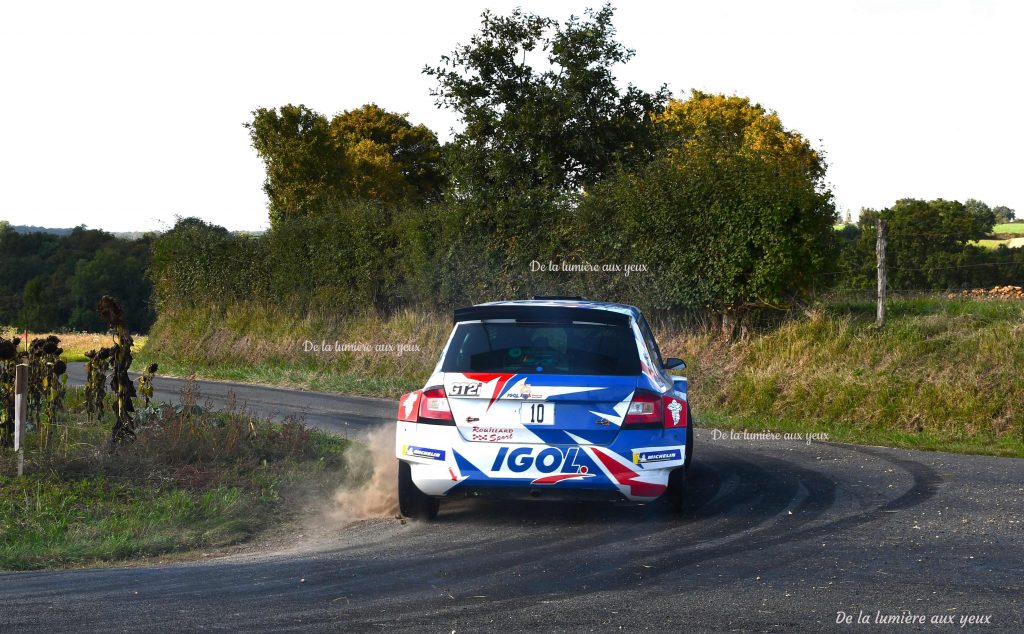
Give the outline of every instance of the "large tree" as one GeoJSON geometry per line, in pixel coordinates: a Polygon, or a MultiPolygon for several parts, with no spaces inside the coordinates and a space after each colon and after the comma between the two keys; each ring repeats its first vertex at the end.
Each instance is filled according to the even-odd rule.
{"type": "Polygon", "coordinates": [[[659,111],[668,95],[665,87],[652,94],[630,85],[623,89],[616,82],[613,69],[633,57],[633,51],[616,42],[612,7],[606,6],[598,11],[588,11],[585,18],[572,17],[563,23],[517,9],[507,17],[484,11],[480,31],[467,43],[442,58],[440,66],[426,66],[423,72],[438,80],[434,93],[439,106],[457,111],[465,128],[456,134],[449,159],[456,195],[489,203],[572,193],[603,178],[615,166],[645,158],[653,146],[649,123],[650,113],[659,111]]]}
{"type": "Polygon", "coordinates": [[[253,121],[244,125],[249,131],[252,145],[264,162],[266,171],[264,190],[269,200],[269,212],[272,225],[293,216],[305,216],[320,210],[327,201],[336,196],[347,171],[343,155],[337,152],[329,132],[329,123],[324,116],[303,105],[289,104],[276,109],[260,108],[253,112],[253,121]]]}
{"type": "Polygon", "coordinates": [[[783,126],[777,114],[741,97],[705,94],[695,90],[688,100],[671,102],[656,119],[664,145],[657,159],[639,169],[622,172],[587,196],[580,210],[583,226],[593,228],[581,238],[593,249],[627,262],[647,264],[653,274],[646,292],[651,301],[662,308],[707,307],[723,316],[726,329],[731,331],[750,308],[792,303],[813,287],[821,272],[828,267],[836,247],[833,225],[837,217],[831,195],[824,182],[826,163],[802,135],[783,126]]]}
{"type": "Polygon", "coordinates": [[[264,161],[266,172],[264,187],[269,199],[269,209],[272,226],[277,226],[282,220],[319,215],[336,209],[343,200],[373,200],[386,202],[421,201],[438,197],[442,183],[440,147],[435,134],[423,125],[412,125],[404,115],[390,112],[374,104],[368,104],[356,109],[340,113],[329,121],[325,116],[302,105],[287,105],[277,109],[259,109],[253,112],[253,121],[246,124],[253,146],[264,161]]]}

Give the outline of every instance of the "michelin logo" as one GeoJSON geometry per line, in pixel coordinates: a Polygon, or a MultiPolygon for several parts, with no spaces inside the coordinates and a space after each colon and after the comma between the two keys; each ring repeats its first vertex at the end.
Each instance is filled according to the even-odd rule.
{"type": "Polygon", "coordinates": [[[415,457],[432,459],[441,461],[445,460],[445,451],[427,448],[406,445],[403,448],[403,455],[415,457]]]}
{"type": "Polygon", "coordinates": [[[680,449],[672,449],[670,450],[644,451],[634,451],[633,456],[633,464],[678,460],[682,458],[680,449]]]}

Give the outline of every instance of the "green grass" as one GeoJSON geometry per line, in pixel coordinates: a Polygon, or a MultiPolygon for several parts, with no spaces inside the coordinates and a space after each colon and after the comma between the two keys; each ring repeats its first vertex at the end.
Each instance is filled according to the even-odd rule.
{"type": "MultiPolygon", "coordinates": [[[[722,341],[714,332],[690,328],[662,318],[655,328],[663,354],[685,358],[695,407],[733,425],[784,426],[791,431],[830,433],[836,440],[952,451],[1024,456],[1024,301],[979,301],[927,296],[896,299],[889,304],[889,323],[881,331],[874,327],[875,304],[868,301],[832,301],[790,316],[774,327],[757,330],[737,342],[722,341]]],[[[450,329],[449,316],[409,311],[386,320],[365,315],[349,320],[288,316],[273,308],[239,306],[218,314],[212,309],[161,314],[142,359],[160,359],[162,372],[351,393],[394,398],[421,385],[431,372],[450,329]],[[400,357],[376,354],[315,355],[301,352],[301,340],[322,338],[346,341],[400,339],[421,345],[421,352],[400,357]]]]}
{"type": "Polygon", "coordinates": [[[239,542],[262,527],[259,514],[253,511],[261,505],[240,487],[219,487],[204,491],[193,491],[171,487],[165,488],[112,481],[101,476],[68,481],[42,476],[0,479],[0,487],[5,491],[0,506],[3,529],[0,539],[0,569],[19,570],[84,564],[99,561],[114,561],[201,547],[220,546],[239,542]]]}
{"type": "Polygon", "coordinates": [[[993,233],[1000,234],[1024,234],[1024,222],[1016,222],[1012,223],[1008,223],[995,225],[993,229],[993,233]]]}
{"type": "Polygon", "coordinates": [[[933,297],[895,300],[889,307],[889,321],[882,331],[873,327],[875,305],[870,302],[831,303],[742,341],[726,344],[711,336],[662,332],[662,349],[688,360],[695,405],[742,425],[785,427],[790,431],[825,432],[842,441],[1024,457],[1024,302],[955,300],[933,297]]]}
{"type": "Polygon", "coordinates": [[[986,436],[969,436],[957,439],[953,439],[931,432],[914,432],[886,429],[864,428],[853,423],[834,420],[820,421],[810,428],[806,422],[751,416],[737,416],[715,411],[698,410],[695,414],[698,427],[740,431],[806,434],[811,433],[824,434],[824,437],[813,436],[812,442],[830,442],[895,447],[925,451],[941,451],[968,454],[1010,457],[1024,457],[1024,441],[1021,437],[1009,434],[998,437],[986,436]]]}
{"type": "MultiPolygon", "coordinates": [[[[221,547],[242,542],[303,511],[303,502],[329,496],[344,479],[347,465],[344,457],[349,441],[291,423],[277,425],[231,413],[197,412],[187,407],[179,413],[168,407],[158,414],[158,423],[141,429],[136,441],[111,452],[109,445],[109,415],[106,423],[88,422],[78,415],[53,433],[48,450],[40,450],[38,433],[29,433],[25,475],[17,478],[14,454],[0,450],[0,569],[23,570],[96,564],[221,547]]],[[[73,390],[68,401],[72,410],[81,405],[81,390],[73,390]]]]}

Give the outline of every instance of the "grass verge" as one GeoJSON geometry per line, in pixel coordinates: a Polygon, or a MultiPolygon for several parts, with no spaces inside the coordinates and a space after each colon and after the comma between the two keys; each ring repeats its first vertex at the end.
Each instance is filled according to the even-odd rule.
{"type": "MultiPolygon", "coordinates": [[[[293,420],[279,425],[251,418],[243,412],[211,413],[189,403],[149,411],[147,421],[134,442],[111,450],[108,425],[78,419],[53,428],[47,450],[40,447],[38,432],[29,435],[24,477],[17,477],[14,453],[0,450],[0,569],[25,570],[111,562],[239,543],[299,513],[310,497],[325,498],[342,482],[346,469],[345,440],[314,431],[293,420]]],[[[76,390],[69,401],[81,401],[80,391],[76,390]]]]}
{"type": "MultiPolygon", "coordinates": [[[[898,298],[889,304],[889,323],[881,330],[874,327],[874,303],[832,301],[790,316],[779,324],[734,342],[721,341],[714,332],[684,327],[667,317],[654,325],[663,354],[685,358],[696,412],[727,428],[827,433],[833,440],[937,450],[1024,456],[1024,301],[932,297],[898,298]]],[[[323,316],[293,317],[272,306],[227,307],[161,313],[141,361],[158,360],[166,373],[389,397],[420,387],[433,368],[450,329],[449,316],[409,310],[389,318],[362,316],[345,320],[323,316]],[[377,352],[306,352],[304,342],[402,342],[418,346],[418,352],[400,355],[377,352]]]]}

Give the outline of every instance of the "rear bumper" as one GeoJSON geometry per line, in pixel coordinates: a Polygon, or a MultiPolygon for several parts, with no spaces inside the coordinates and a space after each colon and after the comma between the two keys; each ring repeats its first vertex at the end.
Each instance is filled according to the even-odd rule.
{"type": "Polygon", "coordinates": [[[670,472],[685,465],[685,429],[621,430],[612,443],[605,446],[585,445],[558,445],[497,443],[465,441],[455,426],[397,422],[396,457],[410,464],[413,481],[422,492],[435,496],[480,495],[503,497],[540,497],[552,499],[593,499],[650,502],[666,491],[670,472]]]}

